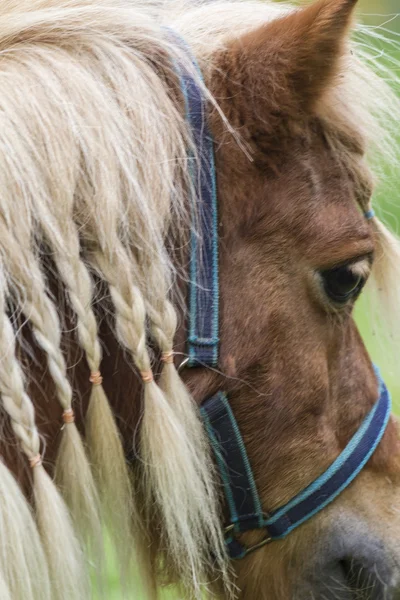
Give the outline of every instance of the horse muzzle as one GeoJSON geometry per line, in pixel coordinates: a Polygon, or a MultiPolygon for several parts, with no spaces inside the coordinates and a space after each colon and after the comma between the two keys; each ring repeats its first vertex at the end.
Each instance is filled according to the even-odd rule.
{"type": "Polygon", "coordinates": [[[319,557],[308,574],[307,583],[294,594],[293,600],[400,600],[400,556],[399,549],[388,548],[386,543],[371,533],[366,525],[344,519],[335,535],[331,535],[320,547],[319,557]]]}
{"type": "Polygon", "coordinates": [[[325,575],[325,580],[320,582],[319,590],[313,593],[309,598],[325,600],[398,600],[400,597],[400,588],[397,587],[393,576],[389,573],[386,567],[382,573],[376,566],[371,567],[353,558],[346,558],[331,566],[325,575]]]}

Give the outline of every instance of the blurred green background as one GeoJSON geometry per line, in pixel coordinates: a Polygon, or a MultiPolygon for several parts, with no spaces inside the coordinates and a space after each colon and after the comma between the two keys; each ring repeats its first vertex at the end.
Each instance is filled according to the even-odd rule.
{"type": "MultiPolygon", "coordinates": [[[[362,334],[373,359],[380,367],[387,383],[392,392],[395,403],[400,408],[400,383],[398,359],[394,348],[382,341],[379,330],[375,326],[370,312],[367,298],[361,298],[356,309],[357,320],[362,334]]],[[[387,34],[395,38],[398,33],[400,41],[400,13],[396,16],[400,9],[399,0],[359,0],[359,12],[362,21],[371,26],[382,26],[387,30],[387,34]]],[[[398,226],[400,219],[400,192],[396,175],[388,171],[377,188],[374,200],[374,206],[377,212],[390,227],[399,233],[398,226]]],[[[110,586],[113,590],[111,595],[107,595],[107,600],[122,600],[122,595],[119,590],[116,570],[112,565],[112,559],[109,574],[110,586]]],[[[388,44],[380,44],[377,51],[384,61],[394,54],[395,50],[388,44]]],[[[162,600],[185,600],[172,591],[165,591],[162,596],[162,600]]],[[[147,600],[137,588],[128,596],[133,600],[147,600]]],[[[397,54],[397,58],[400,59],[400,50],[397,54]]]]}
{"type": "MultiPolygon", "coordinates": [[[[392,393],[395,407],[400,413],[400,374],[398,354],[398,350],[384,338],[371,313],[368,295],[368,290],[358,302],[356,309],[357,322],[373,360],[381,369],[385,379],[392,393]]],[[[398,0],[359,0],[359,15],[362,22],[372,27],[379,27],[389,40],[395,40],[399,45],[397,49],[391,43],[378,43],[376,55],[385,63],[393,66],[392,59],[400,60],[400,8],[398,0]]],[[[388,168],[384,172],[377,186],[373,200],[374,208],[379,216],[396,234],[400,234],[400,192],[399,188],[400,174],[400,167],[394,171],[388,168]]],[[[400,95],[400,63],[398,69],[399,80],[396,86],[396,90],[400,95]]],[[[400,125],[399,127],[399,151],[400,149],[400,125]]]]}

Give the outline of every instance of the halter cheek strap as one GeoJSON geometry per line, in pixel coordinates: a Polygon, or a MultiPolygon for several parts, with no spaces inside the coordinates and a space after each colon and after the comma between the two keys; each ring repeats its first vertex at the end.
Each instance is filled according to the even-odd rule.
{"type": "MultiPolygon", "coordinates": [[[[286,504],[269,514],[264,513],[242,436],[226,395],[221,391],[203,403],[201,413],[222,481],[230,518],[225,529],[227,550],[231,558],[242,558],[252,551],[274,540],[283,538],[296,528],[319,512],[336,498],[357,476],[374,452],[384,433],[390,416],[391,406],[389,393],[377,370],[379,385],[379,398],[349,443],[327,470],[286,504]],[[247,548],[236,538],[237,534],[256,529],[264,530],[265,538],[255,546],[247,548]]],[[[192,70],[175,64],[185,102],[186,118],[191,127],[193,140],[196,152],[189,153],[192,169],[192,187],[194,193],[191,200],[192,223],[189,298],[189,313],[188,366],[217,366],[219,346],[218,215],[213,142],[207,123],[207,108],[205,99],[200,85],[201,73],[185,42],[170,30],[169,34],[179,46],[185,50],[191,63],[198,72],[197,78],[193,76],[192,70]]],[[[372,219],[375,215],[371,208],[365,214],[365,219],[372,219]]]]}
{"type": "Polygon", "coordinates": [[[218,212],[213,141],[206,118],[207,107],[203,91],[198,84],[202,81],[201,72],[185,41],[172,31],[168,34],[174,39],[178,46],[186,52],[193,68],[191,72],[179,64],[174,65],[180,81],[180,85],[185,104],[186,119],[190,126],[195,153],[189,151],[189,160],[192,167],[192,191],[190,204],[192,225],[190,247],[189,325],[188,350],[189,359],[188,366],[216,366],[218,361],[219,329],[219,279],[218,256],[218,212]],[[196,81],[193,76],[193,70],[198,75],[196,81]]]}

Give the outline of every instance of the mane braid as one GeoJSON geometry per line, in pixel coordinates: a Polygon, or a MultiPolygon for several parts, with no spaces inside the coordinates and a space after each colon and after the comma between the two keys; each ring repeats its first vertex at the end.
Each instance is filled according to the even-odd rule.
{"type": "MultiPolygon", "coordinates": [[[[201,596],[200,582],[206,581],[207,571],[206,555],[210,541],[219,541],[218,536],[212,540],[206,535],[210,530],[210,523],[205,520],[204,512],[209,516],[210,502],[213,498],[208,479],[202,477],[201,465],[193,454],[192,432],[182,425],[180,416],[151,376],[151,363],[149,354],[146,348],[145,305],[142,295],[132,279],[131,261],[129,255],[120,244],[116,244],[114,259],[111,265],[99,252],[91,258],[100,275],[107,281],[116,312],[116,332],[121,342],[130,352],[134,361],[144,380],[144,412],[141,425],[140,442],[140,452],[144,478],[145,506],[151,508],[155,499],[165,525],[162,544],[170,561],[175,560],[174,568],[187,588],[197,597],[201,596]],[[165,453],[167,448],[171,460],[165,463],[165,453]],[[197,498],[192,496],[192,485],[196,486],[197,498]],[[185,558],[181,556],[183,543],[185,547],[185,558]],[[180,508],[179,515],[175,514],[177,504],[180,508]],[[180,473],[185,473],[186,477],[182,478],[180,473]]],[[[189,397],[185,410],[194,409],[189,397]]],[[[149,512],[147,519],[150,524],[154,516],[149,512]]],[[[197,446],[195,451],[206,451],[203,447],[197,446]]]]}
{"type": "Polygon", "coordinates": [[[1,551],[1,573],[13,598],[47,598],[57,600],[63,600],[67,596],[74,600],[88,598],[88,585],[80,546],[75,536],[69,514],[59,493],[44,469],[41,460],[35,460],[40,452],[40,440],[35,421],[33,403],[25,391],[22,371],[15,354],[15,334],[6,313],[5,293],[6,289],[4,274],[1,272],[0,312],[1,324],[0,329],[3,352],[0,373],[0,389],[3,405],[11,420],[11,425],[24,453],[33,466],[33,488],[37,521],[42,543],[41,543],[27,503],[13,478],[4,465],[0,461],[0,486],[1,496],[2,548],[6,550],[6,557],[1,551]]]}
{"type": "Polygon", "coordinates": [[[56,309],[46,292],[46,283],[36,256],[29,246],[32,235],[22,236],[15,239],[4,229],[3,241],[9,241],[7,249],[13,248],[14,252],[7,253],[3,259],[9,275],[24,294],[22,310],[30,323],[35,340],[46,356],[48,368],[54,382],[58,399],[64,413],[64,424],[56,466],[56,479],[66,500],[83,541],[87,541],[97,555],[100,551],[102,535],[97,507],[98,503],[97,494],[81,438],[74,422],[72,407],[72,390],[66,375],[66,367],[61,348],[61,332],[56,309]]]}
{"type": "MultiPolygon", "coordinates": [[[[78,230],[73,217],[74,187],[63,189],[64,198],[54,207],[50,207],[53,219],[42,224],[47,242],[51,249],[54,262],[61,280],[64,284],[69,302],[76,315],[78,338],[90,370],[89,380],[93,383],[86,418],[86,439],[93,469],[101,500],[103,516],[118,555],[122,579],[126,579],[132,567],[134,545],[132,537],[133,491],[120,437],[106,396],[102,384],[100,369],[102,354],[98,333],[96,319],[92,306],[93,300],[93,285],[88,269],[80,255],[81,250],[78,230]],[[51,228],[46,224],[52,222],[51,228]]],[[[80,529],[86,525],[81,522],[80,529]]],[[[94,505],[98,502],[95,496],[94,505]]]]}

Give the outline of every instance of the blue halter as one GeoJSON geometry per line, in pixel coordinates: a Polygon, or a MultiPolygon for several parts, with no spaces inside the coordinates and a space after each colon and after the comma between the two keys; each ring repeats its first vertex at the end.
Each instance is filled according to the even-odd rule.
{"type": "MultiPolygon", "coordinates": [[[[263,510],[251,466],[241,434],[225,393],[219,392],[204,402],[201,408],[201,414],[214,454],[216,462],[223,484],[224,492],[229,511],[229,521],[225,529],[227,550],[232,559],[242,558],[252,551],[275,540],[283,538],[296,528],[319,512],[337,497],[356,477],[371,457],[382,438],[389,420],[391,409],[390,395],[377,369],[376,373],[379,384],[379,398],[343,451],[325,472],[283,506],[268,514],[263,510]],[[255,529],[265,530],[265,537],[260,543],[250,548],[245,546],[236,538],[236,534],[255,529]]],[[[198,84],[188,71],[176,66],[185,102],[186,118],[191,127],[193,140],[197,150],[193,171],[193,190],[200,203],[196,208],[192,205],[192,212],[196,217],[197,233],[192,233],[191,240],[189,311],[188,366],[216,366],[218,360],[219,338],[218,215],[213,141],[206,119],[206,102],[198,84]]],[[[178,44],[185,49],[200,74],[198,67],[185,43],[173,33],[178,44]]],[[[371,210],[365,217],[374,217],[371,210]]]]}

